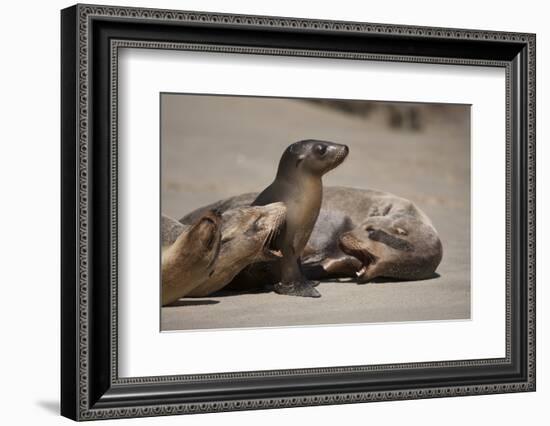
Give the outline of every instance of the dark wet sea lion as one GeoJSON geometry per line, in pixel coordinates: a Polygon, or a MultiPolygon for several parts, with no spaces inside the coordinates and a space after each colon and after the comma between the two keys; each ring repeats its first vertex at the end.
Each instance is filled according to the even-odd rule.
{"type": "MultiPolygon", "coordinates": [[[[414,280],[432,277],[442,258],[442,246],[438,234],[427,215],[411,201],[386,192],[344,187],[325,187],[321,211],[312,233],[302,255],[304,273],[310,279],[322,279],[340,277],[353,277],[359,282],[364,282],[380,277],[387,277],[404,280],[414,280]]],[[[241,272],[226,288],[240,290],[256,288],[279,279],[278,272],[271,264],[262,263],[252,265],[241,272]]],[[[250,204],[256,197],[256,193],[248,193],[222,200],[188,214],[181,220],[186,224],[211,208],[225,209],[250,204]]]]}
{"type": "Polygon", "coordinates": [[[252,205],[264,205],[275,202],[283,202],[287,208],[285,225],[282,231],[275,239],[274,247],[280,249],[283,256],[280,262],[280,270],[281,280],[274,285],[274,291],[280,294],[307,297],[320,297],[320,293],[314,288],[314,284],[303,275],[300,257],[313,229],[321,207],[323,193],[322,184],[322,176],[342,163],[349,151],[347,146],[326,141],[312,140],[303,140],[292,144],[285,150],[280,160],[275,180],[253,200],[252,205]]]}
{"type": "Polygon", "coordinates": [[[218,255],[221,243],[221,234],[220,229],[221,217],[213,212],[205,212],[192,226],[186,227],[178,222],[164,215],[161,218],[161,238],[162,246],[161,269],[161,302],[163,306],[173,303],[184,296],[213,271],[215,261],[218,255]]]}

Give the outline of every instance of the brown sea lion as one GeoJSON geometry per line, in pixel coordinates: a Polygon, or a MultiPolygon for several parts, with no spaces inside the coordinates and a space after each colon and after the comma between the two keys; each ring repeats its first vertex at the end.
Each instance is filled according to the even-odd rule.
{"type": "MultiPolygon", "coordinates": [[[[427,215],[411,201],[386,192],[344,187],[325,187],[321,210],[311,235],[302,255],[303,271],[307,278],[313,280],[343,277],[354,277],[360,284],[380,277],[386,277],[404,280],[415,280],[433,277],[442,257],[442,245],[437,232],[427,215]]],[[[263,287],[280,279],[279,271],[269,263],[253,264],[242,271],[226,288],[237,290],[244,290],[263,287]]],[[[251,204],[256,197],[256,193],[248,193],[222,200],[188,214],[181,220],[185,223],[195,219],[210,208],[226,209],[251,204]]]]}
{"type": "Polygon", "coordinates": [[[280,262],[280,270],[281,280],[274,285],[275,292],[279,294],[308,297],[320,297],[320,293],[314,288],[314,284],[303,275],[300,257],[313,229],[321,207],[323,193],[322,184],[322,176],[342,163],[348,154],[349,150],[347,146],[330,142],[317,140],[303,140],[292,144],[285,150],[280,160],[275,180],[253,200],[252,205],[264,205],[275,202],[283,202],[287,210],[284,228],[274,241],[274,247],[280,249],[283,256],[280,262]]]}
{"type": "Polygon", "coordinates": [[[282,257],[281,252],[275,247],[273,243],[284,224],[286,209],[283,203],[272,203],[264,206],[246,206],[227,210],[223,212],[221,220],[221,246],[213,271],[205,280],[185,295],[191,297],[202,297],[207,296],[223,288],[242,270],[252,263],[265,262],[282,257]]]}
{"type": "Polygon", "coordinates": [[[364,283],[380,277],[404,280],[418,280],[433,277],[442,259],[443,249],[438,233],[427,215],[409,200],[387,193],[375,191],[357,190],[350,188],[340,188],[330,199],[326,206],[327,210],[333,213],[332,217],[320,223],[316,239],[311,239],[308,251],[313,254],[308,260],[309,275],[324,278],[356,275],[357,283],[364,283]],[[318,241],[327,227],[327,222],[339,228],[327,242],[318,241]],[[334,212],[344,213],[344,218],[335,218],[334,212]],[[343,202],[342,196],[349,197],[349,201],[343,202]],[[356,213],[364,211],[363,215],[356,213]]]}
{"type": "Polygon", "coordinates": [[[170,304],[182,297],[199,297],[206,296],[224,287],[244,268],[253,262],[265,262],[282,256],[281,252],[270,246],[284,223],[286,208],[282,203],[273,203],[265,206],[250,206],[238,207],[221,212],[213,210],[205,211],[191,221],[192,225],[183,224],[163,215],[161,222],[161,234],[163,247],[162,260],[162,306],[170,304]]]}

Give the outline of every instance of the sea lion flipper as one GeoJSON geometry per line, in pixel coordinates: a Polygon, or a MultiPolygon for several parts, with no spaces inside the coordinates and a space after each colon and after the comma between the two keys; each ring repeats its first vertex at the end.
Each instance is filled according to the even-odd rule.
{"type": "Polygon", "coordinates": [[[307,263],[302,266],[304,275],[309,279],[324,279],[339,278],[351,276],[354,277],[357,271],[361,269],[362,265],[358,259],[352,256],[344,254],[331,254],[319,261],[307,263]]]}
{"type": "Polygon", "coordinates": [[[322,296],[316,288],[315,290],[315,282],[305,280],[303,281],[295,281],[287,283],[280,282],[274,285],[274,290],[277,294],[304,297],[319,298],[322,296]]]}

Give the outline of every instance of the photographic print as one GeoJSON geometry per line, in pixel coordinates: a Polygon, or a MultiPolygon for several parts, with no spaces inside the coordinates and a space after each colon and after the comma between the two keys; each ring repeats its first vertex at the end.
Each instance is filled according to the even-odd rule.
{"type": "Polygon", "coordinates": [[[61,414],[75,420],[152,416],[536,391],[535,310],[535,117],[536,35],[524,33],[89,5],[76,5],[61,11],[61,165],[61,414]]]}
{"type": "Polygon", "coordinates": [[[361,100],[266,97],[160,93],[161,152],[161,331],[352,324],[381,322],[470,320],[470,106],[461,104],[388,102],[361,100]]]}

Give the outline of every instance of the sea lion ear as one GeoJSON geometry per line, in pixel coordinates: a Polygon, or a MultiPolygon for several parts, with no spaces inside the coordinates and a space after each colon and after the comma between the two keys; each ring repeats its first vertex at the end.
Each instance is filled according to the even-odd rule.
{"type": "Polygon", "coordinates": [[[296,168],[298,167],[300,163],[304,160],[306,156],[305,154],[302,154],[298,156],[296,163],[296,168]]]}

